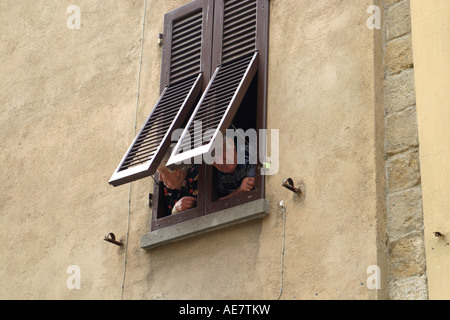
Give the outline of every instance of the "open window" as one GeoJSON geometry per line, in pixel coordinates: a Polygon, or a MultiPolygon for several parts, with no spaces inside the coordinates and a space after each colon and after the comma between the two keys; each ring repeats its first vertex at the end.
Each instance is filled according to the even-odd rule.
{"type": "MultiPolygon", "coordinates": [[[[212,70],[212,75],[207,87],[195,109],[168,162],[168,166],[183,162],[194,162],[202,156],[210,153],[218,135],[225,136],[227,129],[240,129],[242,133],[252,129],[257,133],[266,127],[267,46],[268,34],[268,1],[248,0],[216,0],[215,5],[214,40],[213,44],[212,65],[217,67],[212,70]]],[[[206,194],[205,213],[208,214],[264,197],[264,177],[260,173],[261,163],[257,163],[255,173],[255,187],[253,191],[225,200],[219,200],[217,189],[218,171],[212,166],[206,166],[206,194]]],[[[253,151],[258,154],[258,142],[253,151]]]]}
{"type": "Polygon", "coordinates": [[[199,163],[199,175],[197,207],[171,216],[164,213],[164,188],[156,170],[172,144],[174,148],[166,165],[170,167],[183,162],[195,162],[210,150],[218,135],[224,135],[227,129],[240,129],[244,132],[251,129],[257,133],[266,126],[267,66],[268,32],[268,0],[195,0],[165,15],[161,76],[161,96],[109,182],[115,186],[153,175],[156,181],[153,193],[153,213],[151,227],[153,231],[215,213],[227,208],[264,198],[264,176],[260,174],[261,163],[256,163],[255,178],[255,186],[253,190],[226,200],[219,200],[217,193],[217,168],[203,162],[199,163]],[[178,140],[172,141],[174,130],[183,130],[178,140]],[[197,124],[201,127],[199,135],[197,124]]]}

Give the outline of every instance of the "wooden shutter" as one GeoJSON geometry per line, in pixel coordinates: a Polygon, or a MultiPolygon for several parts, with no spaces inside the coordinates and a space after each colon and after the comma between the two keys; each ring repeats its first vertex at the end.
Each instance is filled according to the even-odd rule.
{"type": "Polygon", "coordinates": [[[228,0],[224,2],[223,17],[222,51],[222,64],[225,64],[229,61],[250,55],[254,53],[256,49],[257,13],[257,0],[228,0]]]}
{"type": "Polygon", "coordinates": [[[263,8],[266,4],[266,0],[217,0],[215,8],[215,24],[212,63],[217,66],[208,86],[194,111],[168,162],[168,166],[185,161],[189,161],[194,157],[209,152],[212,147],[215,138],[219,132],[223,134],[230,124],[245,94],[257,71],[261,60],[258,54],[259,46],[266,45],[267,37],[265,42],[260,40],[257,36],[266,37],[267,33],[264,28],[258,27],[258,25],[267,25],[262,20],[267,17],[263,8]],[[201,134],[194,128],[201,122],[201,134]]]}
{"type": "Polygon", "coordinates": [[[211,25],[210,21],[212,14],[212,0],[196,0],[165,15],[161,75],[161,94],[153,109],[114,173],[109,182],[113,186],[121,185],[154,174],[160,163],[170,146],[173,131],[180,128],[189,116],[196,101],[201,93],[203,87],[204,73],[209,78],[210,68],[211,41],[205,41],[205,37],[211,37],[211,25]]]}

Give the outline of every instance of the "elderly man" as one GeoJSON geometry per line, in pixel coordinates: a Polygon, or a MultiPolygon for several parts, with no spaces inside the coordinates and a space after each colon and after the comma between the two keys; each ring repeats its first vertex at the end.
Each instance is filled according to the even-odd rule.
{"type": "Polygon", "coordinates": [[[248,144],[241,144],[235,145],[233,139],[228,137],[224,139],[223,148],[216,148],[213,165],[218,171],[218,192],[219,200],[224,200],[243,193],[251,191],[255,188],[255,164],[250,164],[249,157],[249,149],[248,144]],[[242,161],[238,161],[238,153],[236,149],[237,147],[240,154],[245,152],[245,157],[239,157],[242,161]]]}

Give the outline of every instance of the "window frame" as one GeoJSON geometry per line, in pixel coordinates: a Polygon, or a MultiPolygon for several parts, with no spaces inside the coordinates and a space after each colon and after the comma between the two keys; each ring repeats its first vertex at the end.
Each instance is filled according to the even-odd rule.
{"type": "MultiPolygon", "coordinates": [[[[214,0],[194,0],[184,5],[169,12],[164,15],[164,29],[162,37],[163,42],[161,64],[160,87],[160,92],[163,92],[167,87],[171,85],[170,80],[172,48],[172,34],[173,26],[175,22],[182,19],[199,10],[202,10],[202,38],[200,68],[200,72],[202,75],[201,92],[203,92],[209,82],[210,76],[211,64],[209,58],[211,54],[212,46],[212,42],[208,39],[212,39],[213,25],[211,19],[213,15],[214,5],[214,0]]],[[[196,218],[204,215],[202,207],[198,205],[196,207],[177,214],[178,215],[163,216],[163,208],[160,204],[164,203],[163,183],[159,179],[159,175],[157,171],[153,176],[155,178],[152,198],[153,198],[151,223],[150,224],[151,231],[157,230],[178,223],[196,218]]],[[[205,165],[199,167],[199,181],[198,186],[199,190],[204,190],[203,184],[205,183],[205,165]]],[[[204,203],[205,194],[203,192],[198,194],[198,203],[204,203]]],[[[186,115],[183,120],[188,117],[186,115]]]]}
{"type": "MultiPolygon", "coordinates": [[[[155,177],[153,196],[151,227],[151,231],[153,231],[197,218],[206,215],[202,207],[198,205],[194,208],[172,215],[161,217],[159,217],[164,210],[163,205],[165,205],[163,188],[164,188],[162,181],[159,181],[159,175],[157,172],[154,177],[155,177]]],[[[206,198],[206,193],[199,191],[205,189],[206,178],[205,175],[206,165],[199,165],[199,175],[198,188],[199,192],[197,198],[197,203],[204,203],[206,198]]]]}
{"type": "MultiPolygon", "coordinates": [[[[154,202],[152,216],[151,231],[155,231],[172,225],[221,211],[231,207],[242,205],[256,200],[265,198],[265,176],[260,174],[263,166],[258,158],[255,173],[255,189],[253,190],[226,200],[215,200],[216,196],[215,191],[214,166],[201,165],[199,182],[197,207],[177,214],[161,218],[158,218],[158,210],[160,210],[158,202],[154,202]]],[[[257,6],[256,40],[257,62],[257,71],[255,77],[257,77],[256,104],[256,130],[262,129],[266,129],[267,119],[268,42],[269,0],[256,0],[257,6]]],[[[222,57],[222,41],[223,15],[225,4],[225,0],[214,0],[214,29],[209,38],[203,40],[208,41],[213,38],[210,63],[203,61],[202,65],[210,66],[210,75],[205,74],[204,78],[204,88],[206,89],[211,78],[213,78],[215,67],[220,66],[222,57]]],[[[161,182],[159,185],[155,183],[154,198],[160,197],[161,187],[161,182]]],[[[257,152],[265,152],[265,150],[260,150],[260,143],[258,143],[257,152]]],[[[172,22],[174,19],[176,10],[171,12],[172,22]]],[[[258,135],[258,140],[266,138],[258,135]]],[[[163,70],[167,68],[166,65],[163,70]]]]}

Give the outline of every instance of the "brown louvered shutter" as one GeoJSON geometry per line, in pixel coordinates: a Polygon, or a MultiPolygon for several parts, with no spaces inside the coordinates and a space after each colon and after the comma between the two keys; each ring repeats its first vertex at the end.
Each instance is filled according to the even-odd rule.
{"type": "Polygon", "coordinates": [[[223,25],[222,48],[222,64],[225,64],[229,61],[250,55],[253,55],[256,49],[257,13],[257,0],[227,0],[225,3],[223,13],[223,25]]]}
{"type": "Polygon", "coordinates": [[[173,131],[181,127],[191,112],[195,102],[199,96],[204,86],[204,77],[209,78],[210,69],[211,41],[205,41],[203,37],[210,37],[212,24],[208,22],[212,14],[212,0],[196,0],[165,15],[163,41],[163,48],[161,74],[161,95],[150,114],[108,183],[114,186],[118,186],[154,174],[160,163],[170,146],[173,131]]]}
{"type": "Polygon", "coordinates": [[[268,18],[266,14],[259,14],[264,11],[267,0],[217,0],[215,10],[215,26],[213,50],[213,65],[217,66],[208,86],[203,94],[169,160],[168,166],[185,161],[189,161],[195,157],[210,151],[216,136],[220,133],[225,133],[238,109],[258,69],[261,59],[258,52],[261,45],[266,45],[267,34],[264,21],[257,21],[268,18]],[[201,135],[198,129],[201,123],[201,135]],[[265,38],[262,42],[258,37],[265,38]]]}

